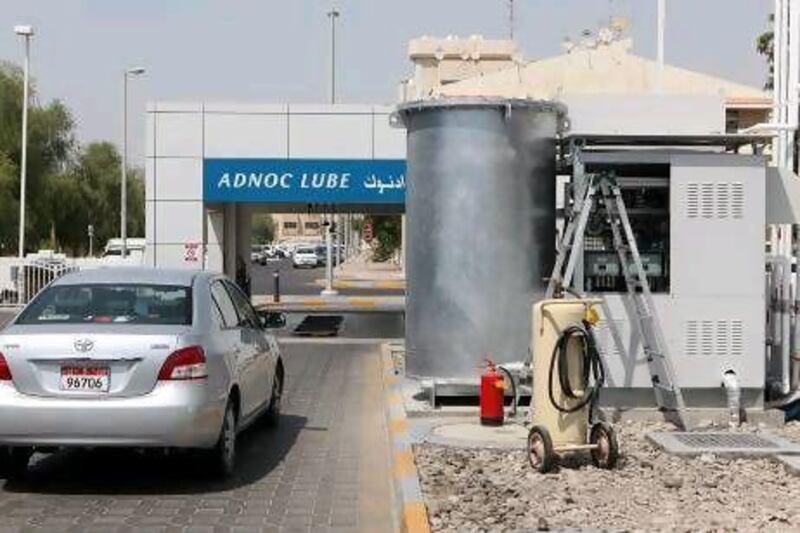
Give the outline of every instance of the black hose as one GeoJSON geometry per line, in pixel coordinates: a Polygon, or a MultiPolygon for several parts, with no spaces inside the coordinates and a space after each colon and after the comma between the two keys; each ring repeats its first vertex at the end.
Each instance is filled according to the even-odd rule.
{"type": "Polygon", "coordinates": [[[557,410],[564,413],[572,413],[578,411],[596,400],[605,380],[605,373],[590,324],[584,320],[583,326],[570,326],[562,332],[554,347],[550,364],[548,390],[550,401],[557,410]],[[579,338],[582,346],[583,366],[583,374],[582,379],[585,389],[582,396],[578,396],[573,389],[569,381],[569,368],[568,345],[573,338],[579,338]],[[570,399],[578,400],[577,404],[571,407],[558,404],[554,394],[553,375],[556,363],[558,361],[559,379],[559,384],[562,394],[570,399]],[[593,385],[589,386],[590,377],[593,379],[593,385]]]}
{"type": "Polygon", "coordinates": [[[498,366],[499,369],[506,374],[511,384],[513,397],[512,410],[511,416],[516,416],[517,414],[518,401],[517,392],[517,387],[515,382],[513,376],[510,371],[502,366],[498,366]]]}

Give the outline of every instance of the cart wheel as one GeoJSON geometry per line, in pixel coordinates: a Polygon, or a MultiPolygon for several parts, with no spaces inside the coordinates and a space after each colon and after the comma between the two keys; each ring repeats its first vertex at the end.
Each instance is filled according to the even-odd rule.
{"type": "Polygon", "coordinates": [[[528,456],[531,466],[540,473],[545,473],[551,470],[555,463],[556,456],[554,451],[551,437],[548,430],[543,426],[535,426],[531,428],[528,437],[528,456]]]}
{"type": "Polygon", "coordinates": [[[591,455],[593,463],[597,468],[614,469],[619,456],[619,451],[618,444],[615,432],[612,426],[605,422],[598,422],[592,426],[590,434],[590,444],[598,446],[591,451],[591,455]]]}

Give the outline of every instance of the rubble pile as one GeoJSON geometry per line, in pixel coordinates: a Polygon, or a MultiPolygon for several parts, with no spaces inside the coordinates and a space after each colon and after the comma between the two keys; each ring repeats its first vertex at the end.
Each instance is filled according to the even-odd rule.
{"type": "MultiPolygon", "coordinates": [[[[617,469],[610,471],[595,468],[586,455],[562,457],[560,468],[549,474],[537,474],[528,464],[525,452],[459,448],[428,444],[416,444],[415,453],[433,531],[542,530],[569,528],[595,528],[635,530],[800,530],[800,478],[786,471],[783,466],[769,459],[722,459],[710,454],[691,459],[683,459],[663,453],[645,440],[644,433],[668,429],[664,425],[628,422],[616,426],[622,453],[617,469]]],[[[792,440],[800,440],[800,424],[792,423],[776,432],[792,440]]]]}

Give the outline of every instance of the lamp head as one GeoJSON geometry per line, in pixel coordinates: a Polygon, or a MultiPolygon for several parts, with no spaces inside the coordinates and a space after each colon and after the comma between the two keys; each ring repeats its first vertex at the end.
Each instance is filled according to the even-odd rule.
{"type": "Polygon", "coordinates": [[[145,69],[142,67],[134,67],[126,70],[126,73],[130,75],[140,75],[145,73],[145,69]]]}
{"type": "Polygon", "coordinates": [[[30,25],[16,25],[14,28],[14,32],[18,35],[28,37],[32,36],[34,33],[33,27],[30,25]]]}

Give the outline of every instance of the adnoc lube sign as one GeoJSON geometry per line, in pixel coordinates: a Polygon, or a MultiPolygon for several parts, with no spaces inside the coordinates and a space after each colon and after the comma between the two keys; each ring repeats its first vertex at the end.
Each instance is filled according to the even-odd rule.
{"type": "Polygon", "coordinates": [[[235,159],[204,159],[204,202],[292,203],[335,203],[402,204],[405,200],[405,183],[406,161],[396,159],[235,159]]]}

